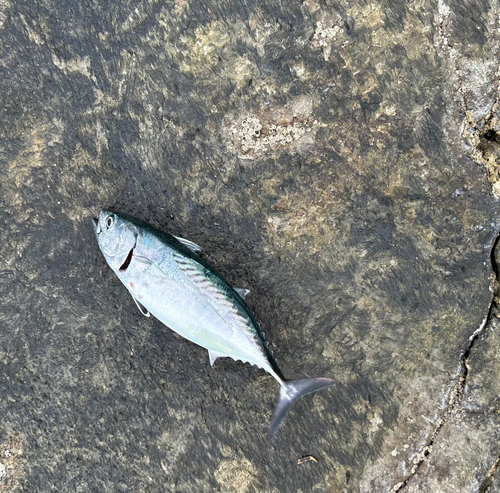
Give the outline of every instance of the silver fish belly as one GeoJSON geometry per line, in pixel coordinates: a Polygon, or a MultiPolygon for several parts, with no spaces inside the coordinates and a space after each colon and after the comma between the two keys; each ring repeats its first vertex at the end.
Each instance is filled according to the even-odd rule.
{"type": "Polygon", "coordinates": [[[273,435],[294,401],[302,396],[333,384],[333,380],[326,378],[286,381],[281,375],[262,333],[242,297],[219,275],[195,253],[201,248],[189,241],[166,234],[139,220],[126,215],[102,210],[98,221],[94,221],[95,232],[102,252],[110,266],[128,290],[140,308],[147,310],[146,316],[150,313],[167,326],[187,339],[209,350],[209,358],[212,365],[218,357],[229,357],[256,365],[271,374],[280,384],[280,396],[268,435],[273,435]]]}

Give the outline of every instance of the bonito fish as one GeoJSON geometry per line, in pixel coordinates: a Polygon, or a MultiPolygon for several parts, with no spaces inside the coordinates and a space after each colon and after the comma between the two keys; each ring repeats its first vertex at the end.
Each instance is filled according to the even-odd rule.
{"type": "Polygon", "coordinates": [[[139,220],[124,214],[102,210],[98,221],[94,219],[94,226],[99,246],[108,264],[128,290],[142,313],[147,316],[151,313],[168,327],[189,340],[207,349],[211,366],[218,357],[229,357],[256,365],[266,371],[280,383],[280,395],[267,436],[272,437],[293,403],[302,396],[332,385],[334,381],[328,378],[317,378],[287,381],[282,377],[262,332],[243,299],[248,291],[234,289],[196,254],[202,249],[193,242],[169,235],[139,220]]]}

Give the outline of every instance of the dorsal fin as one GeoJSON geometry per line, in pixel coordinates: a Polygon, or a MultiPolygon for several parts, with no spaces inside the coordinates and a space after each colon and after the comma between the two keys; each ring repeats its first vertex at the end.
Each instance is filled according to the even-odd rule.
{"type": "Polygon", "coordinates": [[[176,239],[193,252],[198,253],[202,252],[203,250],[200,246],[193,242],[180,237],[174,236],[176,239]]]}
{"type": "Polygon", "coordinates": [[[233,288],[244,300],[246,297],[250,292],[250,290],[243,288],[233,288]]]}

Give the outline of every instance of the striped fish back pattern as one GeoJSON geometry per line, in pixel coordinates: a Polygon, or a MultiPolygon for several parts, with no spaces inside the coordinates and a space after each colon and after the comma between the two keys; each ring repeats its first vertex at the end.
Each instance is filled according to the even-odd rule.
{"type": "Polygon", "coordinates": [[[258,333],[252,318],[242,305],[243,301],[239,303],[231,301],[238,295],[229,290],[230,288],[225,286],[218,276],[192,258],[188,258],[176,252],[172,256],[182,272],[198,287],[200,292],[216,311],[220,313],[229,323],[234,332],[241,337],[245,337],[262,347],[263,341],[258,333]]]}

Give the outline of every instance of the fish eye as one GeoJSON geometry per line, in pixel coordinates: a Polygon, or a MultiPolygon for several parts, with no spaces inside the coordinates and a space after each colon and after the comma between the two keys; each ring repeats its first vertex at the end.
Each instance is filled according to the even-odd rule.
{"type": "Polygon", "coordinates": [[[113,219],[112,216],[108,216],[108,218],[106,220],[106,225],[109,229],[113,223],[113,219]]]}

